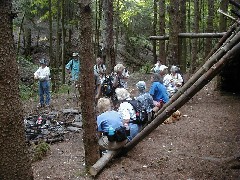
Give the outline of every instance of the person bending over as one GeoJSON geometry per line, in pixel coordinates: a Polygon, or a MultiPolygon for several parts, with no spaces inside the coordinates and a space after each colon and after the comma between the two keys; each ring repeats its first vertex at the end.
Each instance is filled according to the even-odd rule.
{"type": "Polygon", "coordinates": [[[115,150],[120,148],[126,144],[127,140],[127,138],[124,130],[122,118],[118,112],[113,110],[112,109],[111,103],[110,99],[106,98],[100,98],[98,101],[97,105],[97,109],[99,113],[97,117],[97,127],[99,138],[100,136],[98,143],[102,150],[115,150]],[[117,133],[118,131],[119,130],[123,130],[122,134],[117,133]],[[123,137],[117,137],[119,136],[117,135],[121,136],[123,137]],[[114,134],[109,134],[109,133],[113,133],[114,134]]]}

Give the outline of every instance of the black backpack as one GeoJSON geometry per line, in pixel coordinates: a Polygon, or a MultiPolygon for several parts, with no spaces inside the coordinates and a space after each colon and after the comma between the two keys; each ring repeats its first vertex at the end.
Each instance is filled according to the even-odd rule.
{"type": "Polygon", "coordinates": [[[102,92],[104,96],[110,97],[114,94],[113,81],[112,83],[113,79],[111,76],[106,76],[105,79],[102,84],[101,89],[102,92]]]}
{"type": "Polygon", "coordinates": [[[146,110],[145,108],[144,110],[142,103],[138,100],[128,100],[124,101],[130,103],[133,107],[136,113],[136,119],[134,123],[141,125],[144,125],[148,120],[148,114],[146,110]]]}

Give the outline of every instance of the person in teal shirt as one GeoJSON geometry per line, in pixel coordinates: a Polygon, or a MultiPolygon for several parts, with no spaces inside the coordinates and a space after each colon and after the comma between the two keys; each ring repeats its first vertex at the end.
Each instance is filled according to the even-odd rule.
{"type": "Polygon", "coordinates": [[[66,66],[66,69],[68,73],[71,73],[71,81],[75,82],[78,81],[80,70],[80,64],[79,57],[78,53],[73,53],[72,58],[68,63],[66,66]]]}

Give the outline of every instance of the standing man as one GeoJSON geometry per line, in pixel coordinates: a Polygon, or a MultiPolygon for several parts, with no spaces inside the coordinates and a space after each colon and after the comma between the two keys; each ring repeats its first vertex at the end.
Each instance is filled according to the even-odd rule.
{"type": "Polygon", "coordinates": [[[80,64],[79,60],[78,56],[79,57],[78,53],[73,53],[72,57],[66,66],[66,69],[68,73],[71,73],[71,81],[74,82],[78,81],[80,70],[80,64]]]}
{"type": "Polygon", "coordinates": [[[46,107],[49,107],[50,103],[50,86],[49,79],[50,81],[49,75],[50,77],[50,70],[48,66],[47,68],[47,62],[44,58],[39,61],[40,62],[40,66],[38,70],[34,73],[34,79],[40,80],[39,81],[39,89],[40,103],[38,107],[44,107],[46,104],[46,107]],[[46,96],[45,101],[44,99],[44,95],[46,96]]]}
{"type": "MultiPolygon", "coordinates": [[[[71,74],[70,77],[71,86],[73,89],[74,96],[77,97],[77,93],[78,83],[80,71],[80,67],[79,54],[77,53],[73,53],[72,58],[65,67],[66,67],[66,69],[67,73],[71,74]]],[[[69,94],[69,91],[68,92],[69,94]]]]}

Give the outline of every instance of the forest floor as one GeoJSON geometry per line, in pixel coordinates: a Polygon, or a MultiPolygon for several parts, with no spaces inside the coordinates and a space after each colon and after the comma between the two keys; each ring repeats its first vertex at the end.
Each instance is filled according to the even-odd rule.
{"type": "MultiPolygon", "coordinates": [[[[240,113],[240,96],[230,93],[221,93],[214,90],[214,81],[212,81],[207,85],[185,104],[180,110],[182,115],[179,121],[169,124],[162,124],[158,127],[148,136],[131,150],[126,156],[114,159],[94,178],[87,175],[84,169],[84,150],[81,133],[69,133],[65,135],[65,141],[50,145],[50,153],[40,161],[34,162],[32,166],[33,168],[35,180],[64,180],[87,179],[97,179],[101,180],[108,179],[120,179],[124,180],[133,179],[161,179],[174,180],[178,179],[187,180],[204,180],[208,179],[225,180],[235,180],[240,179],[240,125],[239,121],[240,113]]],[[[76,108],[76,103],[68,95],[52,96],[52,108],[60,110],[64,108],[76,108]]],[[[149,89],[150,83],[150,75],[131,75],[128,83],[129,89],[133,95],[136,94],[135,85],[138,80],[145,80],[149,89]]],[[[36,111],[37,103],[32,101],[24,105],[25,113],[36,111]]]]}

